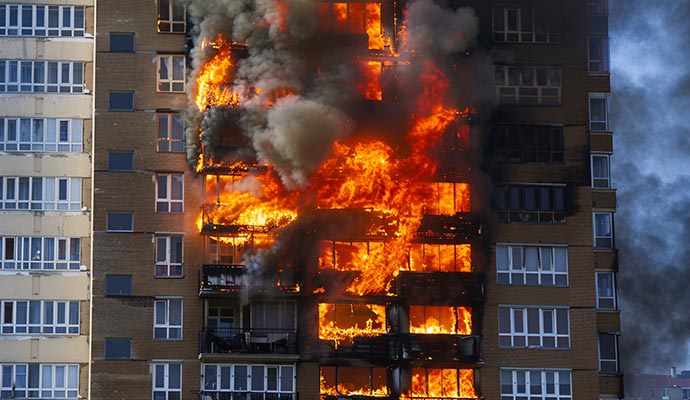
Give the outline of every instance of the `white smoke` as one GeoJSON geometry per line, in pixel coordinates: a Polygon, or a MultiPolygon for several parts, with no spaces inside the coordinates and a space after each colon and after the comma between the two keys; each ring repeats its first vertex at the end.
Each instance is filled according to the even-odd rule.
{"type": "Polygon", "coordinates": [[[462,7],[456,10],[441,6],[432,0],[416,0],[409,5],[407,13],[407,33],[406,37],[408,50],[413,50],[423,52],[449,54],[463,51],[473,45],[478,34],[479,20],[474,10],[468,7],[462,7]]]}

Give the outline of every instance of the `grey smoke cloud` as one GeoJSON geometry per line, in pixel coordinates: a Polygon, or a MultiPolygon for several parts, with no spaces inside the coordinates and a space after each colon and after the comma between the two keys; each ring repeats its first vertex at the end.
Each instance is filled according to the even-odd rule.
{"type": "Polygon", "coordinates": [[[690,105],[690,58],[686,50],[690,44],[690,2],[682,0],[610,0],[610,24],[612,72],[611,118],[614,132],[613,179],[618,189],[618,207],[615,224],[620,267],[619,280],[623,330],[621,338],[622,361],[627,372],[644,371],[663,373],[671,366],[690,370],[690,361],[686,358],[690,328],[690,291],[686,288],[690,278],[690,252],[686,245],[690,231],[690,168],[690,120],[687,116],[690,105]]]}
{"type": "Polygon", "coordinates": [[[407,16],[407,46],[417,51],[448,54],[463,51],[473,45],[478,33],[479,20],[474,10],[469,7],[461,7],[454,11],[431,0],[416,0],[409,5],[407,16]]]}

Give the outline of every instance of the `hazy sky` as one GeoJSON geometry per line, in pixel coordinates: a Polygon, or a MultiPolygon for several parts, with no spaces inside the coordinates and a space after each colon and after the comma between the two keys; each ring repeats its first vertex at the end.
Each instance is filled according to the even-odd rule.
{"type": "Polygon", "coordinates": [[[619,256],[619,281],[623,326],[621,341],[624,365],[628,374],[636,370],[652,370],[662,373],[672,366],[690,370],[688,342],[690,335],[690,0],[609,0],[612,73],[611,117],[614,134],[613,180],[618,192],[618,210],[615,217],[615,232],[619,256]]]}

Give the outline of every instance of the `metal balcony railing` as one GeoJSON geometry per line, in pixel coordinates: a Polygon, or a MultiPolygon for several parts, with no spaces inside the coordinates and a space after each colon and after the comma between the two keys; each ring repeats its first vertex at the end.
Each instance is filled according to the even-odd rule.
{"type": "Polygon", "coordinates": [[[297,337],[297,329],[265,329],[221,328],[205,328],[200,331],[199,338],[199,352],[219,354],[226,353],[251,354],[298,354],[297,337]]]}
{"type": "Polygon", "coordinates": [[[286,292],[298,292],[298,287],[293,281],[292,274],[292,270],[288,269],[280,270],[269,277],[255,276],[249,274],[247,269],[244,265],[232,264],[203,264],[199,271],[199,286],[200,294],[207,293],[219,293],[238,292],[246,288],[251,288],[257,292],[275,291],[286,292]]]}

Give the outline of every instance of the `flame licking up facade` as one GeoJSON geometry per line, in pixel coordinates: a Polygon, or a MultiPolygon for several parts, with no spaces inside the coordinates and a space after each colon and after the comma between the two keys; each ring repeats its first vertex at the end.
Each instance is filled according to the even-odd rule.
{"type": "MultiPolygon", "coordinates": [[[[482,292],[480,271],[471,254],[481,232],[473,210],[477,203],[471,183],[474,166],[467,161],[475,110],[454,93],[451,73],[458,56],[411,42],[420,23],[415,17],[414,2],[408,5],[392,2],[341,2],[302,0],[247,3],[247,8],[237,9],[219,0],[190,6],[198,21],[192,78],[196,83],[188,118],[188,158],[194,169],[205,177],[206,195],[198,225],[209,246],[213,265],[202,271],[202,290],[212,287],[227,292],[232,287],[252,288],[242,301],[287,299],[297,304],[299,359],[319,363],[321,398],[352,396],[399,398],[477,398],[474,369],[479,361],[482,292]],[[226,7],[226,18],[218,22],[218,7],[226,7]],[[318,319],[318,326],[310,328],[307,323],[318,319]]],[[[472,38],[472,24],[458,17],[453,33],[472,38]]]]}

